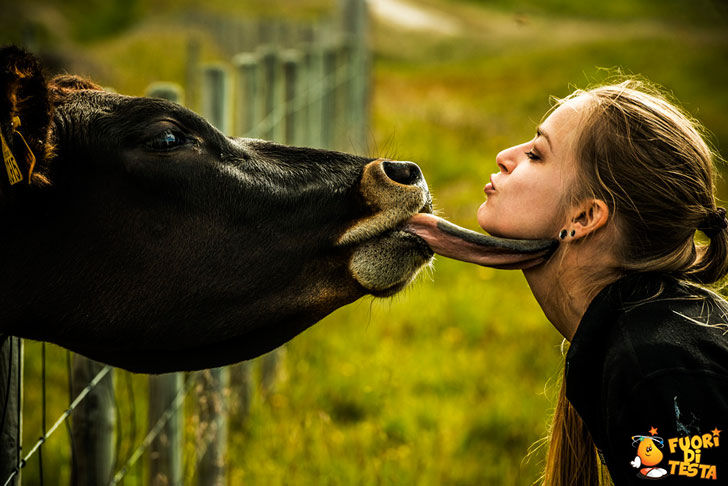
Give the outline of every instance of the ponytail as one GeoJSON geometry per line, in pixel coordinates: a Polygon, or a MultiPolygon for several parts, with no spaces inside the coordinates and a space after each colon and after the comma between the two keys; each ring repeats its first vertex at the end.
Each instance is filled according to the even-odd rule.
{"type": "Polygon", "coordinates": [[[710,240],[708,245],[702,245],[697,248],[697,256],[695,264],[686,274],[686,278],[699,284],[707,285],[717,283],[728,271],[728,219],[726,219],[726,210],[721,207],[710,210],[698,229],[704,233],[710,240]]]}

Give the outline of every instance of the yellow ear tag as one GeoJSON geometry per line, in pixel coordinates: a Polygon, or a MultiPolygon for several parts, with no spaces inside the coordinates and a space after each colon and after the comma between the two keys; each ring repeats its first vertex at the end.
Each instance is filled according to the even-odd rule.
{"type": "MultiPolygon", "coordinates": [[[[28,173],[28,182],[30,185],[32,178],[32,174],[36,161],[35,156],[31,149],[22,135],[17,129],[21,123],[19,117],[15,116],[12,121],[13,127],[15,129],[15,133],[19,136],[26,148],[27,152],[27,161],[29,166],[28,173]]],[[[20,179],[22,181],[22,174],[20,179]]]]}
{"type": "Polygon", "coordinates": [[[2,134],[2,132],[0,129],[0,140],[2,144],[2,152],[6,170],[9,178],[10,185],[13,185],[21,181],[22,181],[22,174],[15,159],[6,142],[2,134]]]}

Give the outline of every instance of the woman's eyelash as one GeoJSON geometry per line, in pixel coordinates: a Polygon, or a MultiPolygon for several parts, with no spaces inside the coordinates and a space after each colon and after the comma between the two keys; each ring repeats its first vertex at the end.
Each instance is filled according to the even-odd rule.
{"type": "Polygon", "coordinates": [[[529,150],[525,152],[525,154],[529,159],[534,160],[540,160],[540,157],[533,152],[532,150],[529,150]]]}

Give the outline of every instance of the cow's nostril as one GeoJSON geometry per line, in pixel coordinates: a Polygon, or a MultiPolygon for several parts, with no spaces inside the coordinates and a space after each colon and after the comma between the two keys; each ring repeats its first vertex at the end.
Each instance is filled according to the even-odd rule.
{"type": "Polygon", "coordinates": [[[416,163],[405,161],[384,161],[382,164],[385,174],[391,179],[401,184],[408,185],[416,185],[424,179],[421,170],[416,163]]]}

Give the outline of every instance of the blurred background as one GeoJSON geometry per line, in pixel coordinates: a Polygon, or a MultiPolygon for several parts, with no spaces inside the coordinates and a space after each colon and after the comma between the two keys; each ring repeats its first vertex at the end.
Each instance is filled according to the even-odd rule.
{"type": "MultiPolygon", "coordinates": [[[[407,291],[386,300],[363,299],[338,311],[293,340],[265,364],[260,359],[244,368],[246,393],[222,391],[228,399],[227,484],[531,484],[539,478],[545,451],[543,445],[562,367],[562,338],[548,323],[532,297],[520,272],[498,271],[440,258],[407,291]]],[[[366,103],[358,129],[320,143],[356,153],[415,161],[422,167],[441,215],[462,226],[476,229],[475,211],[484,199],[482,191],[500,150],[531,138],[552,96],[561,97],[620,73],[639,75],[661,85],[706,126],[723,157],[728,156],[728,7],[720,0],[612,0],[606,3],[570,0],[369,0],[357,42],[365,48],[357,75],[366,103]]],[[[183,90],[183,103],[205,112],[199,70],[211,63],[231,69],[234,55],[276,42],[286,49],[328,37],[347,14],[336,0],[82,0],[1,2],[0,41],[22,44],[41,56],[50,71],[81,74],[123,94],[144,95],[153,81],[176,82],[183,90]],[[296,31],[296,35],[263,33],[258,26],[262,20],[279,26],[275,32],[296,31]]],[[[45,408],[41,344],[26,341],[23,427],[26,450],[41,434],[44,409],[49,425],[69,406],[68,352],[50,345],[46,346],[45,408]]],[[[114,473],[127,462],[148,432],[147,377],[116,370],[112,386],[114,473]]],[[[67,428],[61,428],[42,448],[42,471],[37,456],[23,470],[23,483],[68,484],[75,466],[67,428]]],[[[198,403],[205,401],[201,385],[195,385],[185,399],[181,450],[184,484],[199,484],[199,461],[206,440],[198,403]]],[[[150,458],[145,454],[125,471],[120,484],[146,485],[150,458]]]]}

